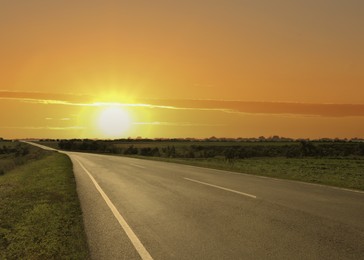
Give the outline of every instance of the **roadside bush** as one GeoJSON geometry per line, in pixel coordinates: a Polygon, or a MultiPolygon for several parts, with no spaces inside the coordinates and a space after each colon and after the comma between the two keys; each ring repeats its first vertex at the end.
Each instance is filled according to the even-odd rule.
{"type": "Polygon", "coordinates": [[[3,146],[1,150],[0,165],[0,169],[1,171],[0,175],[4,175],[7,172],[11,171],[17,166],[25,164],[31,161],[40,159],[49,154],[50,152],[36,147],[30,146],[27,144],[21,143],[17,143],[10,146],[3,146]]]}
{"type": "Polygon", "coordinates": [[[138,148],[136,148],[132,145],[128,147],[124,152],[125,155],[134,155],[138,154],[138,148]]]}

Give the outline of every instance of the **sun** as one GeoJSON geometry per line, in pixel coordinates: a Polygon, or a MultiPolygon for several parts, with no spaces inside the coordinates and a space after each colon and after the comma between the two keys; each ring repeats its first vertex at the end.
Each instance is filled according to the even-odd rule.
{"type": "Polygon", "coordinates": [[[110,137],[121,137],[129,128],[131,124],[131,121],[129,113],[123,109],[119,107],[113,106],[103,109],[101,112],[98,119],[98,126],[101,131],[105,136],[110,137]]]}

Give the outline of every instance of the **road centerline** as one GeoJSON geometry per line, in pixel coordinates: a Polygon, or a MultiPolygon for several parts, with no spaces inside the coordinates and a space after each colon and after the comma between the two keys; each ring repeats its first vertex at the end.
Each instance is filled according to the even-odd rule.
{"type": "Polygon", "coordinates": [[[75,158],[75,159],[90,178],[93,183],[110,209],[122,228],[125,232],[132,243],[134,247],[140,256],[142,260],[153,260],[153,258],[152,257],[144,246],[131,228],[112,202],[106,194],[99,185],[91,174],[79,160],[75,158]]]}
{"type": "Polygon", "coordinates": [[[140,169],[145,169],[146,167],[132,163],[129,164],[135,167],[142,168],[140,169]]]}
{"type": "Polygon", "coordinates": [[[257,197],[254,195],[238,191],[224,187],[208,183],[192,179],[184,177],[183,179],[193,182],[201,184],[212,187],[223,190],[238,194],[252,198],[256,199],[257,197]]]}

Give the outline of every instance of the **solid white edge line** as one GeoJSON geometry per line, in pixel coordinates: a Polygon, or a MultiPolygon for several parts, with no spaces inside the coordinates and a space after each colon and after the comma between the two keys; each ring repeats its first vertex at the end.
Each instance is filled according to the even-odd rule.
{"type": "Polygon", "coordinates": [[[115,206],[90,173],[79,160],[75,158],[75,159],[79,164],[85,172],[86,172],[106,203],[109,207],[115,217],[125,232],[135,248],[140,256],[143,260],[153,260],[153,259],[149,253],[143,245],[139,239],[125,220],[121,215],[115,206]]]}
{"type": "Polygon", "coordinates": [[[209,186],[223,190],[235,193],[246,196],[252,198],[256,199],[257,197],[254,195],[253,195],[246,193],[238,191],[223,187],[216,185],[211,184],[209,183],[203,182],[196,180],[188,178],[183,177],[185,178],[183,179],[190,181],[201,184],[209,186]]]}

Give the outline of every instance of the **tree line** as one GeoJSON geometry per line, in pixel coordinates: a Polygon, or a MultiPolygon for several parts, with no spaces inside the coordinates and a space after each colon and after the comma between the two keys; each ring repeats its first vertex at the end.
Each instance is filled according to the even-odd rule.
{"type": "Polygon", "coordinates": [[[281,144],[280,145],[267,143],[254,145],[255,144],[244,145],[243,143],[238,145],[223,145],[203,144],[205,143],[191,145],[187,143],[183,145],[176,146],[172,144],[165,146],[155,146],[154,143],[146,143],[141,147],[137,147],[131,144],[127,147],[122,147],[116,143],[108,141],[94,140],[85,140],[74,139],[70,140],[59,140],[58,147],[63,150],[96,152],[118,154],[147,156],[181,158],[207,158],[222,157],[229,161],[231,160],[258,157],[285,157],[292,158],[315,157],[337,157],[360,156],[364,156],[364,143],[360,142],[355,143],[347,142],[320,142],[303,141],[281,144]]]}

